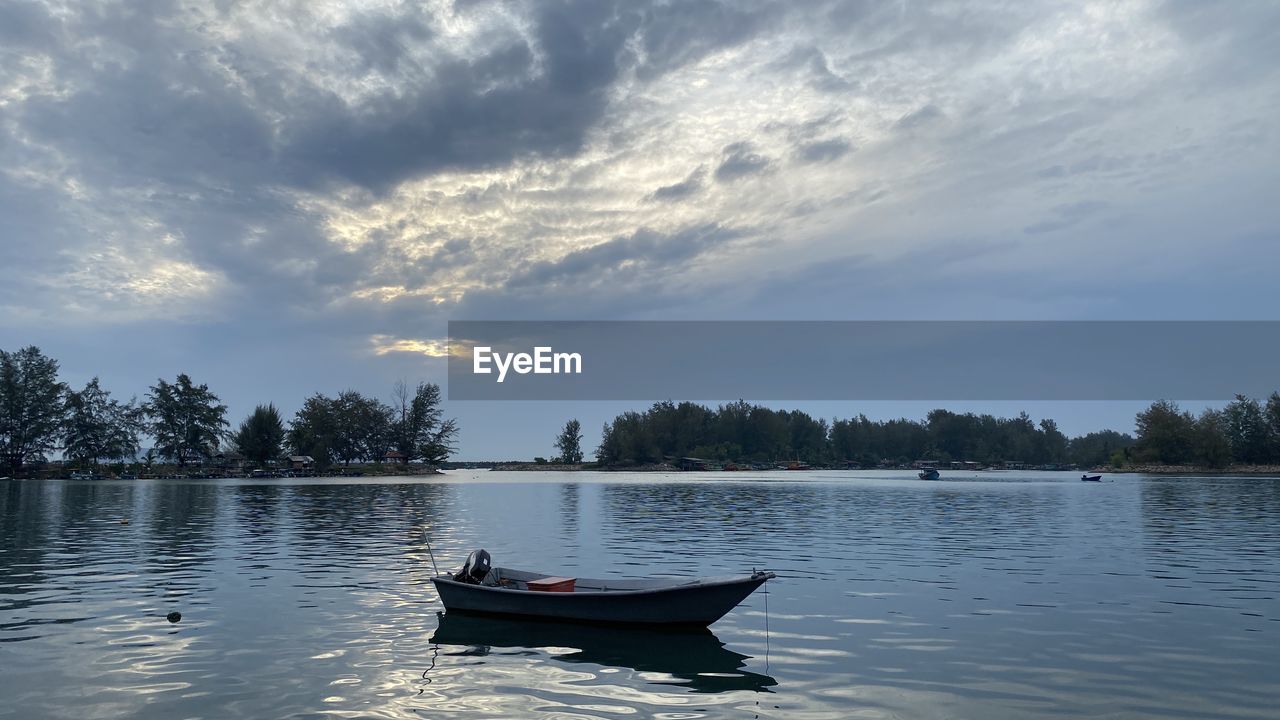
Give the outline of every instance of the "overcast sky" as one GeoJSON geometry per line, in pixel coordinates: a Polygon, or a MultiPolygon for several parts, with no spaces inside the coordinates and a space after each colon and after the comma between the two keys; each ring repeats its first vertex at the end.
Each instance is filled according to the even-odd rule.
{"type": "MultiPolygon", "coordinates": [[[[273,401],[291,415],[307,394],[352,388],[386,397],[395,378],[443,381],[442,342],[449,319],[1277,319],[1280,212],[1280,2],[672,2],[175,2],[132,0],[108,3],[4,1],[0,18],[0,348],[37,344],[61,361],[64,378],[77,386],[96,373],[117,396],[141,395],[157,377],[187,372],[224,398],[236,423],[258,402],[273,401]]],[[[454,403],[447,410],[462,420],[462,458],[547,455],[556,425],[577,414],[594,449],[600,422],[629,404],[454,403]]],[[[1068,432],[1131,424],[1132,405],[1028,405],[1057,417],[1068,432]]],[[[808,404],[819,415],[922,415],[921,404],[808,404]]]]}

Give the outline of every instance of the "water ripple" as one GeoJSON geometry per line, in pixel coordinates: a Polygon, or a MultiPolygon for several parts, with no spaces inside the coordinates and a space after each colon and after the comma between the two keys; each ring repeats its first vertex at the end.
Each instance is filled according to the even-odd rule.
{"type": "Polygon", "coordinates": [[[168,718],[233,716],[390,718],[511,716],[549,718],[858,717],[1271,717],[1280,688],[1273,671],[1280,663],[1280,482],[1264,479],[1123,477],[1097,488],[1067,475],[1001,473],[998,481],[918,482],[905,473],[750,473],[727,480],[724,475],[516,474],[476,472],[436,479],[77,482],[0,481],[0,713],[0,717],[168,718]],[[500,564],[589,575],[714,575],[767,567],[780,576],[705,634],[666,635],[443,617],[432,584],[428,534],[438,563],[453,568],[472,548],[485,546],[500,564]]]}

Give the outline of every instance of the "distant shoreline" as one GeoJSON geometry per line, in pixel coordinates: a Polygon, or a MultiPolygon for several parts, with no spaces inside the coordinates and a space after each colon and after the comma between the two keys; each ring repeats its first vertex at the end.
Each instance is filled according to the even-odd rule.
{"type": "MultiPolygon", "coordinates": [[[[1135,465],[1122,468],[1097,468],[1086,471],[1053,471],[1034,469],[1019,470],[1014,472],[1084,472],[1088,474],[1136,474],[1178,476],[1224,476],[1243,475],[1263,477],[1280,477],[1280,465],[1236,465],[1223,468],[1213,468],[1198,466],[1168,465],[1135,465]]],[[[656,472],[687,472],[669,464],[653,464],[638,466],[603,466],[589,464],[520,463],[494,463],[489,469],[494,471],[537,472],[623,472],[635,473],[656,472]]],[[[910,469],[898,468],[864,468],[860,470],[904,471],[910,469]]],[[[830,468],[814,468],[788,472],[799,472],[836,469],[830,468]]],[[[731,474],[738,471],[717,470],[701,471],[731,474]]]]}
{"type": "Polygon", "coordinates": [[[1234,465],[1221,468],[1213,468],[1202,466],[1164,465],[1135,465],[1117,469],[1098,470],[1098,472],[1120,474],[1183,475],[1202,475],[1225,476],[1237,475],[1270,476],[1280,477],[1280,465],[1234,465]]]}

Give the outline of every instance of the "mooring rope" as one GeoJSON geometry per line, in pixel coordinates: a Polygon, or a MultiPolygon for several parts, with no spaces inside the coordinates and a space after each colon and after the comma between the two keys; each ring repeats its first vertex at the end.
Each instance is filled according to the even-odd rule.
{"type": "Polygon", "coordinates": [[[766,640],[765,675],[769,675],[770,643],[769,614],[768,605],[768,600],[769,592],[766,588],[764,592],[765,618],[766,640]]]}

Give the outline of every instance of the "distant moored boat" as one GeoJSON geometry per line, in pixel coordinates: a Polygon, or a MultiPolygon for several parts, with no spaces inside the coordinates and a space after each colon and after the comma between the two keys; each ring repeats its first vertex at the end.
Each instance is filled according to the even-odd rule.
{"type": "Polygon", "coordinates": [[[1090,482],[1100,482],[1102,477],[1101,475],[1088,475],[1086,474],[1081,476],[1081,481],[1090,482]]]}
{"type": "Polygon", "coordinates": [[[918,473],[919,479],[926,480],[940,480],[940,474],[937,469],[929,468],[918,473]]]}

